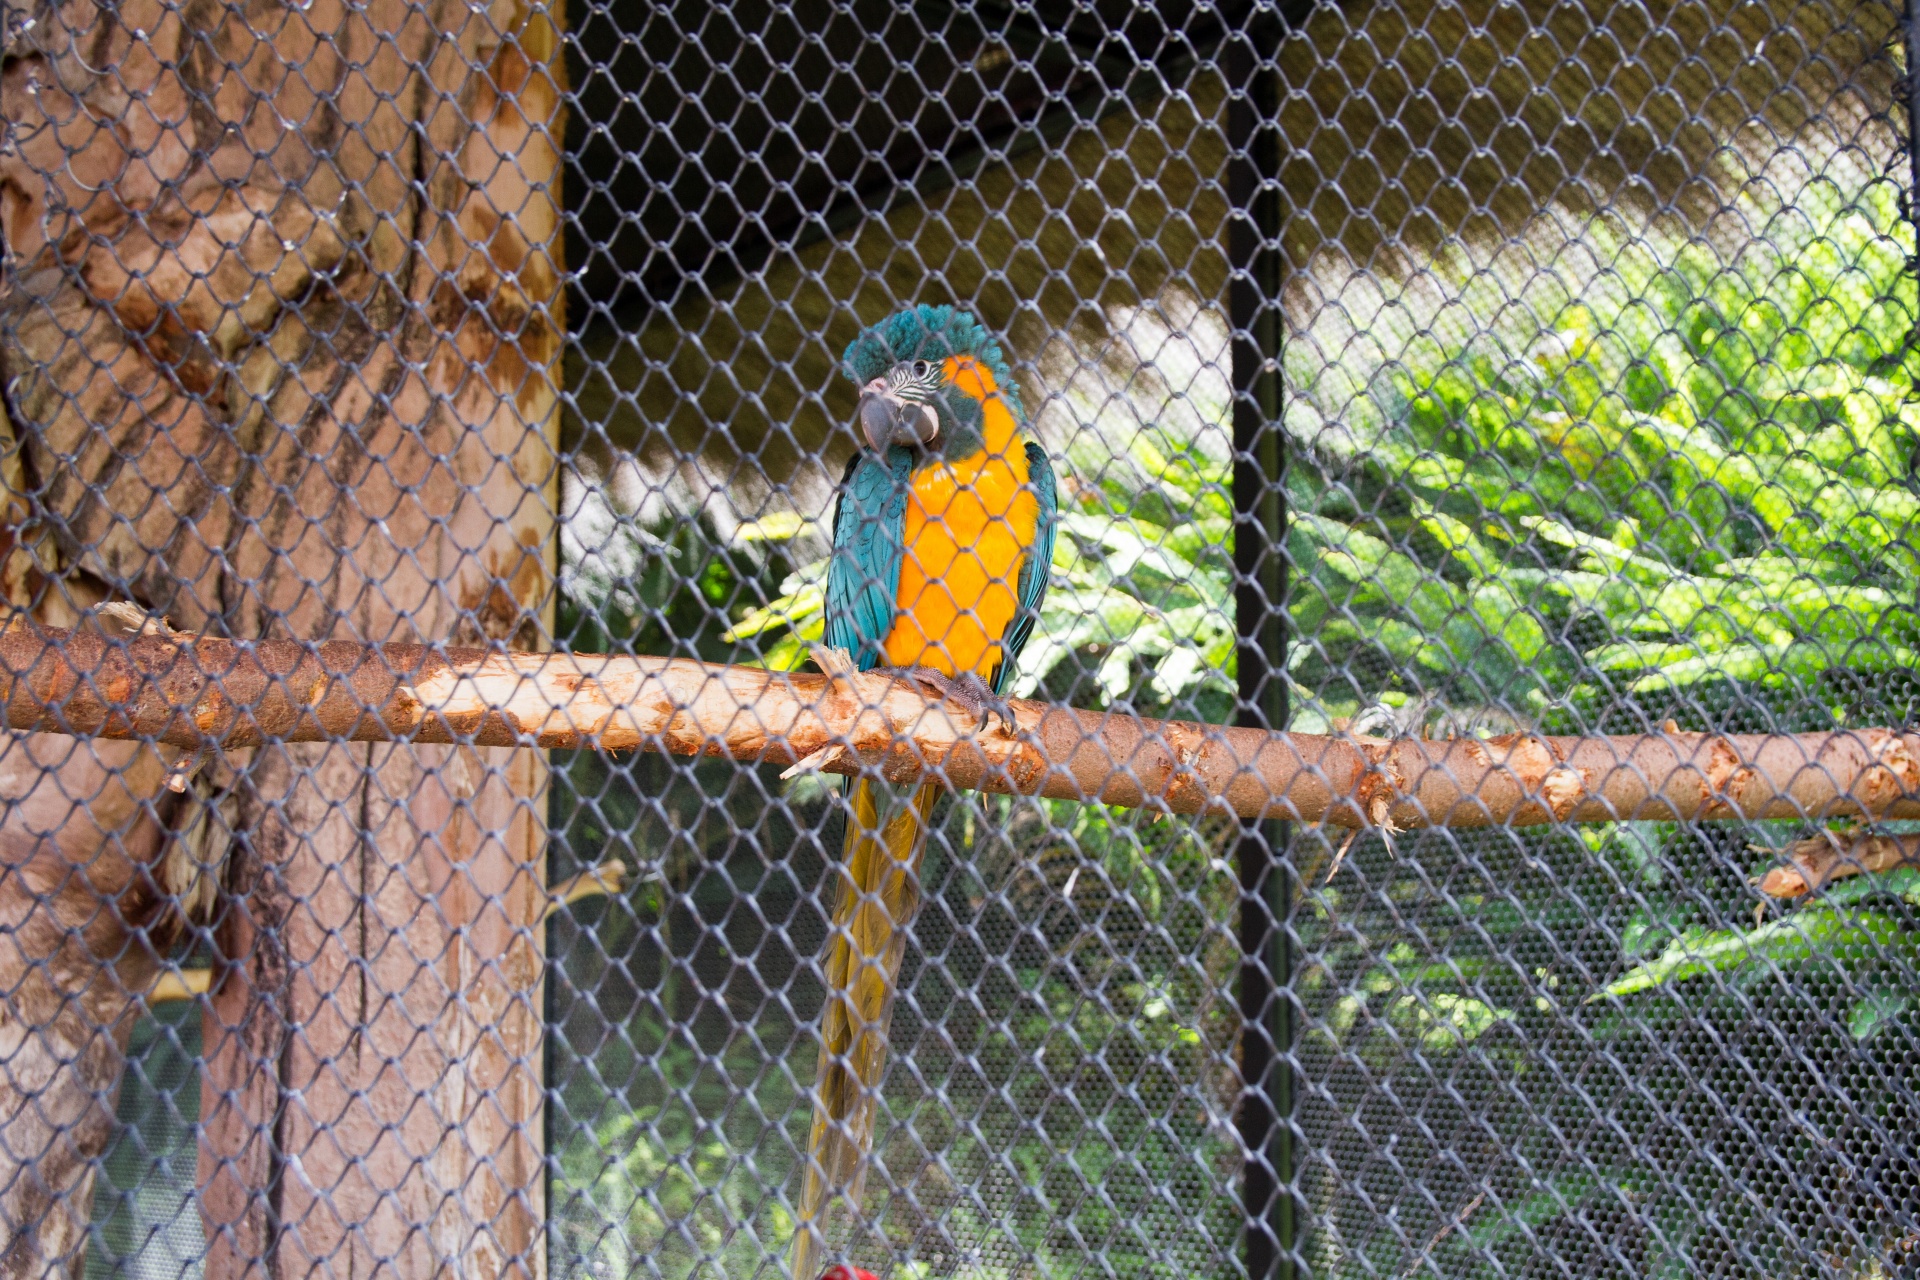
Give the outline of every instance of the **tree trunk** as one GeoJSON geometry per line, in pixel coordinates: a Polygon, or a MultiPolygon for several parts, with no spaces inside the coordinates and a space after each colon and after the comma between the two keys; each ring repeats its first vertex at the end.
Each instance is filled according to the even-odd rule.
{"type": "MultiPolygon", "coordinates": [[[[3,580],[15,605],[54,625],[123,625],[93,607],[115,599],[215,635],[528,646],[540,638],[550,603],[560,309],[558,247],[559,12],[514,0],[311,0],[45,1],[5,13],[0,155],[0,352],[17,446],[4,455],[17,504],[3,580]]],[[[541,763],[531,751],[341,743],[269,747],[215,766],[183,795],[166,786],[171,748],[14,738],[0,765],[0,1080],[0,1275],[79,1274],[93,1160],[102,1153],[132,1000],[177,938],[202,929],[219,954],[206,1017],[199,1195],[209,1235],[208,1275],[543,1274],[539,1040],[544,885],[541,763]]]]}

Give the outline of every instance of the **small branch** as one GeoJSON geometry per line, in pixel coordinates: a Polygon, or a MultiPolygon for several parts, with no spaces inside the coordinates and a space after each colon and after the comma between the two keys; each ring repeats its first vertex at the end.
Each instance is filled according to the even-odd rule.
{"type": "Polygon", "coordinates": [[[1420,1270],[1435,1249],[1452,1233],[1462,1227],[1484,1201],[1486,1193],[1482,1191],[1474,1196],[1451,1221],[1438,1230],[1429,1240],[1414,1261],[1401,1275],[1400,1280],[1407,1280],[1420,1270]]]}
{"type": "Polygon", "coordinates": [[[1383,830],[1649,819],[1920,817],[1920,736],[1876,728],[1796,735],[1663,734],[1593,738],[1503,737],[1441,741],[1275,733],[1013,702],[1018,732],[973,729],[970,717],[908,682],[873,673],[795,674],[664,658],[439,650],[417,645],[226,641],[175,633],[116,638],[18,625],[0,633],[0,696],[12,729],[163,742],[189,748],[229,748],[275,741],[408,741],[557,749],[650,750],[880,775],[899,784],[933,773],[951,787],[1190,813],[1209,811],[1383,830]]]}
{"type": "MultiPolygon", "coordinates": [[[[624,891],[629,871],[621,861],[612,860],[576,874],[548,890],[547,918],[582,901],[599,896],[617,896],[624,891]]],[[[145,997],[148,1006],[193,999],[208,994],[212,985],[212,969],[203,965],[184,968],[167,967],[161,970],[145,997]]]]}
{"type": "Polygon", "coordinates": [[[625,890],[628,872],[625,864],[617,860],[610,860],[573,876],[548,891],[550,900],[546,914],[550,917],[561,909],[592,897],[603,896],[616,897],[625,890]]]}
{"type": "Polygon", "coordinates": [[[1774,868],[1759,880],[1760,892],[1776,898],[1796,898],[1818,890],[1830,882],[1863,873],[1877,873],[1895,870],[1902,866],[1920,866],[1920,837],[1883,835],[1864,831],[1846,833],[1827,830],[1776,851],[1789,865],[1774,868]]]}

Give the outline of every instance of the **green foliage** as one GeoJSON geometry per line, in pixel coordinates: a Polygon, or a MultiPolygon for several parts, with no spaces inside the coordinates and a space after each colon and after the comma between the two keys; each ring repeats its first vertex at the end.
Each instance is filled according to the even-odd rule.
{"type": "Polygon", "coordinates": [[[1024,660],[1023,688],[1034,688],[1070,656],[1091,672],[1100,704],[1126,699],[1142,710],[1165,708],[1205,692],[1230,694],[1234,639],[1229,557],[1232,517],[1227,464],[1207,455],[1198,439],[1176,439],[1168,429],[1144,428],[1122,435],[1079,433],[1068,449],[1068,474],[1054,584],[1030,660],[1024,660]]]}
{"type": "Polygon", "coordinates": [[[1756,239],[1732,264],[1705,242],[1670,243],[1594,228],[1595,249],[1611,268],[1597,287],[1538,290],[1550,320],[1544,331],[1500,325],[1453,344],[1437,326],[1365,383],[1358,429],[1319,431],[1312,442],[1320,469],[1340,482],[1316,493],[1294,525],[1295,625],[1315,643],[1298,651],[1297,678],[1340,702],[1374,691],[1341,688],[1334,667],[1355,646],[1456,701],[1496,703],[1528,718],[1581,713],[1615,697],[1730,683],[1778,689],[1801,699],[1828,695],[1832,677],[1908,670],[1916,664],[1917,498],[1906,482],[1920,411],[1911,401],[1913,296],[1891,188],[1852,194],[1815,186],[1795,209],[1753,210],[1756,239]]]}
{"type": "Polygon", "coordinates": [[[971,1220],[966,1197],[949,1210],[964,1239],[990,1240],[1000,1233],[1045,1276],[1081,1274],[1087,1240],[1103,1240],[1107,1263],[1121,1275],[1155,1275],[1155,1258],[1188,1257],[1204,1275],[1234,1231],[1233,1204],[1220,1196],[1221,1169],[1232,1167],[1233,1149],[1225,1131],[1237,1085],[1223,1073],[1240,1025],[1229,989],[1235,954],[1229,925],[1238,889],[1225,864],[1235,823],[1156,823],[1137,813],[998,798],[957,806],[959,846],[928,873],[975,937],[1020,930],[1034,939],[980,974],[969,996],[927,1013],[939,1030],[933,1055],[889,1081],[889,1106],[915,1106],[916,1139],[992,1183],[998,1169],[1016,1170],[1022,1191],[995,1221],[971,1220]],[[977,1095],[948,1072],[987,1084],[979,1095],[1006,1101],[972,1120],[952,1115],[952,1099],[977,1095]],[[1193,1206],[1204,1206],[1216,1238],[1192,1238],[1193,1206]]]}
{"type": "MultiPolygon", "coordinates": [[[[1296,730],[1359,727],[1644,731],[1668,716],[1703,729],[1715,708],[1758,729],[1888,721],[1920,654],[1920,507],[1906,475],[1920,420],[1909,396],[1920,362],[1908,345],[1916,308],[1893,192],[1814,186],[1792,208],[1748,206],[1753,240],[1734,258],[1705,242],[1591,227],[1602,279],[1530,279],[1524,307],[1468,297],[1469,326],[1427,325],[1388,361],[1295,369],[1295,460],[1287,485],[1296,730]]],[[[1908,1042],[1920,894],[1901,876],[1860,877],[1752,925],[1756,833],[1626,822],[1571,831],[1404,837],[1398,860],[1362,840],[1341,880],[1312,888],[1295,920],[1304,954],[1302,1052],[1372,1082],[1425,1073],[1436,1096],[1517,1096],[1549,1113],[1566,1091],[1540,1075],[1541,1047],[1568,1035],[1626,1058],[1643,1049],[1649,1080],[1678,1058],[1671,1044],[1773,992],[1824,1002],[1821,1023],[1861,1050],[1908,1042]]],[[[1008,908],[1047,950],[1007,966],[1006,1014],[962,1050],[1008,1066],[991,1087],[1037,1115],[1064,1076],[1026,1063],[1092,1060],[1192,1080],[1230,1051],[1235,1011],[1213,1002],[1230,984],[1237,889],[1225,859],[1231,834],[1063,802],[958,801],[926,876],[970,912],[1008,908]]],[[[1080,433],[1059,462],[1063,510],[1053,589],[1017,688],[1074,703],[1225,719],[1233,707],[1229,467],[1207,447],[1229,419],[1225,401],[1194,404],[1190,429],[1113,427],[1080,433]]],[[[725,551],[650,549],[663,589],[701,563],[700,597],[654,594],[643,574],[618,631],[652,652],[688,647],[791,669],[820,636],[824,563],[788,564],[802,522],[787,516],[744,527],[725,551]],[[700,630],[717,606],[733,621],[725,635],[700,630]]],[[[1073,1094],[1098,1124],[975,1151],[984,1169],[1000,1161],[1069,1212],[1040,1212],[1012,1227],[1043,1273],[1070,1269],[1081,1239],[1109,1239],[1124,1273],[1140,1230],[1084,1188],[1146,1175],[1212,1187],[1190,1164],[1224,1157],[1210,1129],[1172,1127],[1109,1105],[1112,1081],[1073,1078],[1073,1094]]],[[[1431,1246],[1425,1265],[1454,1275],[1498,1270],[1542,1233],[1591,1231],[1626,1196],[1653,1230],[1631,1254],[1645,1275],[1689,1275],[1715,1231],[1666,1180],[1622,1152],[1513,1183],[1431,1246]]],[[[573,1169],[571,1186],[629,1224],[628,1245],[699,1229],[695,1186],[733,1196],[737,1173],[693,1126],[637,1112],[593,1141],[633,1148],[626,1165],[573,1169]]],[[[889,1094],[937,1146],[940,1109],[896,1076],[889,1094]]],[[[1398,1245],[1329,1269],[1401,1274],[1418,1251],[1398,1245]]],[[[1381,1106],[1372,1094],[1344,1098],[1327,1083],[1335,1108],[1381,1106]]],[[[952,1133],[952,1167],[981,1134],[952,1133]]],[[[756,1230],[781,1232],[761,1204],[756,1230]]],[[[1424,1110],[1413,1127],[1445,1132],[1424,1110]]]]}
{"type": "MultiPolygon", "coordinates": [[[[1883,959],[1896,952],[1906,952],[1910,959],[1920,959],[1920,936],[1911,932],[1897,915],[1855,906],[1878,897],[1902,897],[1911,905],[1920,906],[1920,868],[1903,868],[1883,876],[1863,876],[1845,881],[1824,894],[1822,899],[1774,921],[1746,929],[1686,928],[1656,958],[1601,989],[1590,999],[1630,995],[1666,984],[1717,973],[1750,972],[1817,962],[1844,966],[1883,959]]],[[[1899,1010],[1890,1010],[1886,1017],[1897,1017],[1899,1010]]]]}
{"type": "Polygon", "coordinates": [[[1857,1040],[1868,1041],[1882,1032],[1898,1026],[1913,1006],[1913,997],[1905,992],[1884,989],[1874,991],[1855,1003],[1849,1012],[1848,1028],[1857,1040]]]}
{"type": "Polygon", "coordinates": [[[561,1120],[555,1131],[553,1208],[555,1261],[586,1275],[656,1274],[720,1279],[757,1275],[764,1256],[782,1248],[793,1227],[786,1208],[767,1194],[768,1182],[777,1185],[805,1133],[807,1117],[791,1075],[766,1069],[747,1041],[702,1047],[683,1027],[664,1027],[658,1018],[642,1012],[624,1024],[622,1037],[601,1048],[589,1065],[562,1060],[561,1120]],[[783,1140],[767,1141],[769,1124],[784,1128],[783,1140]],[[609,1095],[608,1081],[625,1084],[609,1095]]]}
{"type": "Polygon", "coordinates": [[[574,551],[562,581],[556,632],[578,652],[626,652],[694,657],[715,661],[741,661],[753,657],[715,619],[765,604],[761,582],[789,572],[783,541],[799,528],[796,520],[764,522],[783,535],[754,537],[752,525],[730,546],[723,546],[703,520],[661,521],[651,527],[601,514],[599,520],[581,521],[593,529],[590,548],[574,551]]]}
{"type": "MultiPolygon", "coordinates": [[[[1522,298],[1463,279],[1464,327],[1443,312],[1375,366],[1328,369],[1298,350],[1290,495],[1296,729],[1325,730],[1342,720],[1372,732],[1524,725],[1561,733],[1646,732],[1670,717],[1688,728],[1785,729],[1896,723],[1911,715],[1920,644],[1920,506],[1907,470],[1920,431],[1909,237],[1891,189],[1812,186],[1789,208],[1744,204],[1750,238],[1733,257],[1723,245],[1591,227],[1601,279],[1563,282],[1538,270],[1522,298]]],[[[1920,872],[1856,877],[1756,920],[1752,874],[1804,828],[1627,823],[1570,831],[1402,837],[1399,861],[1363,840],[1347,871],[1304,903],[1306,1048],[1334,1079],[1347,1070],[1371,1088],[1515,1091],[1525,1101],[1501,1141],[1528,1160],[1566,1150],[1521,1119],[1588,1126],[1607,1083],[1567,1105],[1561,1086],[1532,1077],[1549,1044],[1616,1055],[1633,1086],[1612,1096],[1626,1132],[1639,1133],[1682,1098],[1711,1090],[1729,1039],[1756,1022],[1804,1047],[1837,1089],[1885,1093],[1875,1058],[1911,1041],[1920,950],[1920,872]]],[[[1580,1240],[1609,1203],[1628,1195],[1649,1235],[1595,1265],[1661,1275],[1699,1274],[1736,1224],[1701,1219],[1692,1197],[1718,1193],[1677,1154],[1667,1161],[1595,1134],[1577,1146],[1592,1165],[1509,1184],[1429,1253],[1430,1274],[1493,1274],[1524,1264],[1530,1240],[1580,1240]]],[[[1482,1140],[1473,1112],[1448,1147],[1443,1107],[1428,1102],[1410,1122],[1452,1160],[1482,1140]]],[[[1418,1250],[1324,1258],[1331,1274],[1402,1273],[1418,1250]]],[[[1759,1221],[1741,1247],[1764,1257],[1759,1221]]]]}

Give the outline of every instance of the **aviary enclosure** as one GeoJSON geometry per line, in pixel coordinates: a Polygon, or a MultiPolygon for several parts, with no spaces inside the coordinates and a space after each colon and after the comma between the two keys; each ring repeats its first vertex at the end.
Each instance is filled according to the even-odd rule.
{"type": "Polygon", "coordinates": [[[1920,458],[1909,14],[1878,0],[1203,4],[948,0],[808,5],[496,0],[10,0],[0,11],[0,363],[4,368],[0,807],[0,1276],[787,1277],[841,1263],[905,1277],[1905,1276],[1920,1270],[1920,681],[1920,458]],[[843,669],[832,651],[834,508],[880,441],[842,355],[867,327],[919,304],[955,305],[993,334],[1056,506],[1047,590],[1007,686],[979,724],[922,682],[843,669]],[[879,779],[932,781],[924,849],[875,890],[845,834],[879,779]]]}

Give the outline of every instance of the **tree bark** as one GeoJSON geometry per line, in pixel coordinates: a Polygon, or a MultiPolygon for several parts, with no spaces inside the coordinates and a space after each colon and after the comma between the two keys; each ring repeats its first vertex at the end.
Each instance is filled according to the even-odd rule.
{"type": "Polygon", "coordinates": [[[657,657],[485,652],[411,645],[241,643],[176,634],[123,639],[16,627],[0,633],[0,703],[11,728],[194,748],[251,749],[259,744],[335,740],[658,751],[776,763],[852,775],[870,771],[897,785],[934,778],[951,787],[1190,813],[1214,812],[1384,830],[1634,820],[1817,819],[1841,816],[1920,818],[1920,734],[1875,728],[1784,735],[1663,734],[1583,738],[1523,734],[1443,740],[1295,734],[1085,711],[1017,699],[1005,705],[1014,723],[974,729],[958,710],[906,680],[875,672],[826,677],[657,657]]]}
{"type": "MultiPolygon", "coordinates": [[[[17,445],[4,453],[14,512],[3,578],[16,609],[43,623],[87,623],[111,599],[220,636],[527,644],[540,636],[550,605],[558,312],[559,11],[521,1],[42,1],[5,14],[0,157],[0,354],[17,445]]],[[[0,769],[10,806],[0,824],[0,1275],[79,1274],[92,1166],[104,1147],[132,993],[189,928],[216,944],[218,974],[206,1013],[199,1198],[209,1233],[208,1275],[542,1275],[539,1051],[543,891],[542,764],[527,750],[361,743],[279,744],[217,760],[197,787],[173,793],[164,749],[14,736],[0,769]]]]}

